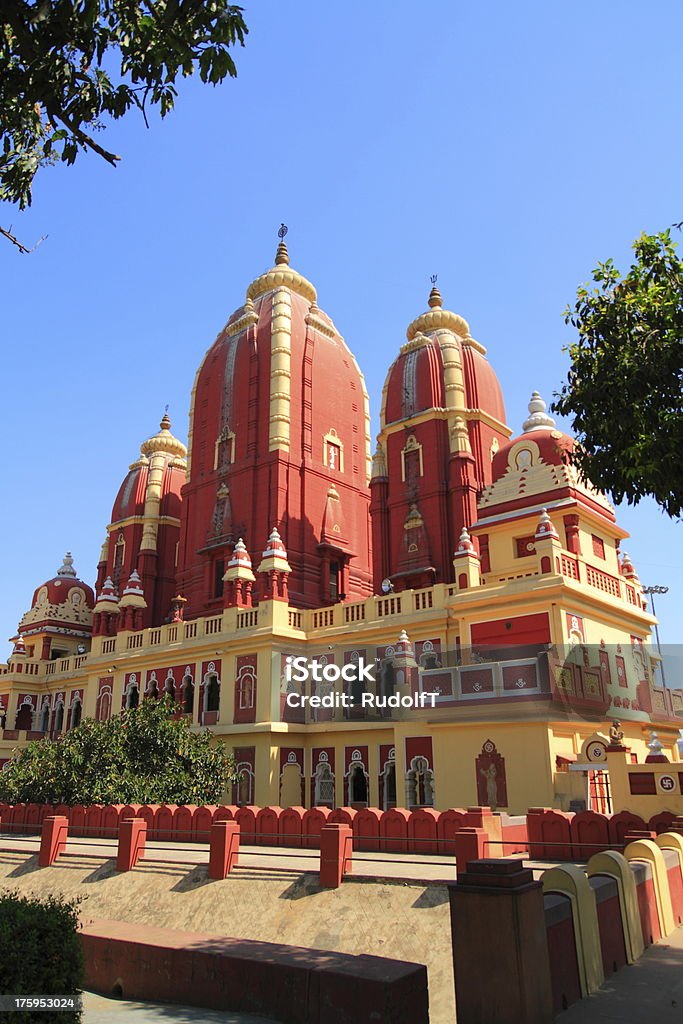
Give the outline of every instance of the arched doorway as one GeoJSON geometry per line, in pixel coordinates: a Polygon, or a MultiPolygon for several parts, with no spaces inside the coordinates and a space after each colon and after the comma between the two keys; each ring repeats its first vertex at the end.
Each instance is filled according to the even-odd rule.
{"type": "Polygon", "coordinates": [[[364,766],[361,762],[355,762],[351,767],[349,774],[348,787],[348,798],[351,805],[358,804],[368,804],[368,781],[366,772],[364,766]]]}
{"type": "Polygon", "coordinates": [[[15,730],[30,730],[32,726],[32,721],[33,709],[31,703],[24,702],[18,710],[16,715],[15,726],[15,730]]]}

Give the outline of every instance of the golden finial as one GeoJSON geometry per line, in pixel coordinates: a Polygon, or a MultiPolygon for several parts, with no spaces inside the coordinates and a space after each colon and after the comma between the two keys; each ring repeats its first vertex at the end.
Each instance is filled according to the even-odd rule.
{"type": "Polygon", "coordinates": [[[284,239],[288,231],[287,226],[283,223],[281,223],[278,234],[280,241],[277,248],[275,260],[275,265],[289,264],[289,257],[287,247],[284,239]]]}
{"type": "Polygon", "coordinates": [[[432,286],[429,297],[428,303],[431,308],[442,308],[442,297],[436,285],[437,279],[437,275],[435,274],[430,276],[430,279],[432,286]]]}
{"type": "Polygon", "coordinates": [[[164,414],[160,423],[160,428],[163,430],[170,430],[171,424],[170,419],[168,415],[168,405],[165,406],[164,414]]]}

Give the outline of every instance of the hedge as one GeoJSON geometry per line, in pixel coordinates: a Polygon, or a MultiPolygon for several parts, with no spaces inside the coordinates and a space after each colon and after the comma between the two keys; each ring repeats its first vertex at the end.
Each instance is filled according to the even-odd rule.
{"type": "MultiPolygon", "coordinates": [[[[84,973],[84,964],[79,935],[78,900],[70,901],[55,895],[42,898],[30,895],[24,896],[15,891],[3,890],[0,894],[0,990],[7,995],[77,995],[81,992],[84,973]]],[[[18,1011],[6,1015],[13,1024],[80,1024],[82,1011],[47,1011],[18,1011]]]]}

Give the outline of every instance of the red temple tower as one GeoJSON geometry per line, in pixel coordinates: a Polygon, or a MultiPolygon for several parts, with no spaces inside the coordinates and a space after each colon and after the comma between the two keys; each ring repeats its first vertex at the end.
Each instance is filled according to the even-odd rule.
{"type": "Polygon", "coordinates": [[[372,593],[369,524],[369,405],[364,381],[355,359],[329,317],[318,307],[315,287],[290,266],[287,248],[281,239],[274,267],[248,285],[245,303],[232,315],[205,357],[195,379],[190,417],[188,482],[183,490],[183,509],[177,580],[179,591],[187,600],[186,615],[190,617],[221,609],[228,567],[240,537],[251,554],[262,551],[275,527],[280,533],[291,567],[288,586],[290,604],[304,608],[365,597],[372,593]]]}
{"type": "Polygon", "coordinates": [[[475,523],[477,496],[490,481],[493,455],[512,433],[505,423],[505,411],[499,382],[485,355],[485,348],[471,337],[467,321],[443,307],[440,293],[434,285],[429,297],[429,310],[413,321],[407,329],[407,341],[389,370],[383,392],[378,444],[373,463],[371,507],[375,584],[388,577],[396,590],[452,580],[452,560],[462,529],[475,523]]]}

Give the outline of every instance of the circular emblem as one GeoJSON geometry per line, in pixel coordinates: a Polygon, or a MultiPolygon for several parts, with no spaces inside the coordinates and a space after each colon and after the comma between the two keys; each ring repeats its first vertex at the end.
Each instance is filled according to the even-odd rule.
{"type": "Polygon", "coordinates": [[[588,759],[593,762],[598,761],[604,761],[606,758],[606,749],[604,745],[600,743],[592,743],[587,750],[588,759]]]}
{"type": "Polygon", "coordinates": [[[675,779],[670,775],[666,774],[659,777],[658,782],[660,789],[665,792],[669,793],[675,790],[675,779]]]}
{"type": "Polygon", "coordinates": [[[137,681],[137,677],[136,673],[131,673],[129,677],[129,683],[134,685],[137,681]]]}
{"type": "Polygon", "coordinates": [[[360,761],[362,760],[362,756],[360,750],[357,749],[352,752],[351,757],[351,761],[360,761]]]}
{"type": "Polygon", "coordinates": [[[297,756],[295,752],[294,751],[290,751],[287,757],[287,763],[291,764],[294,763],[294,764],[298,763],[297,760],[297,756]]]}
{"type": "Polygon", "coordinates": [[[391,760],[395,760],[396,755],[395,748],[393,747],[389,750],[388,759],[391,760]]]}
{"type": "Polygon", "coordinates": [[[208,664],[208,671],[211,672],[215,671],[215,662],[211,661],[208,664]]]}
{"type": "Polygon", "coordinates": [[[487,740],[483,746],[484,752],[489,754],[492,753],[495,748],[495,746],[491,740],[487,740]]]}
{"type": "Polygon", "coordinates": [[[393,657],[395,654],[395,648],[392,646],[388,646],[385,650],[385,657],[393,657]]]}
{"type": "Polygon", "coordinates": [[[318,759],[319,763],[322,762],[328,762],[329,759],[326,751],[321,751],[318,759]]]}
{"type": "Polygon", "coordinates": [[[425,641],[423,645],[423,653],[432,652],[433,652],[434,648],[433,642],[429,641],[425,641]]]}

